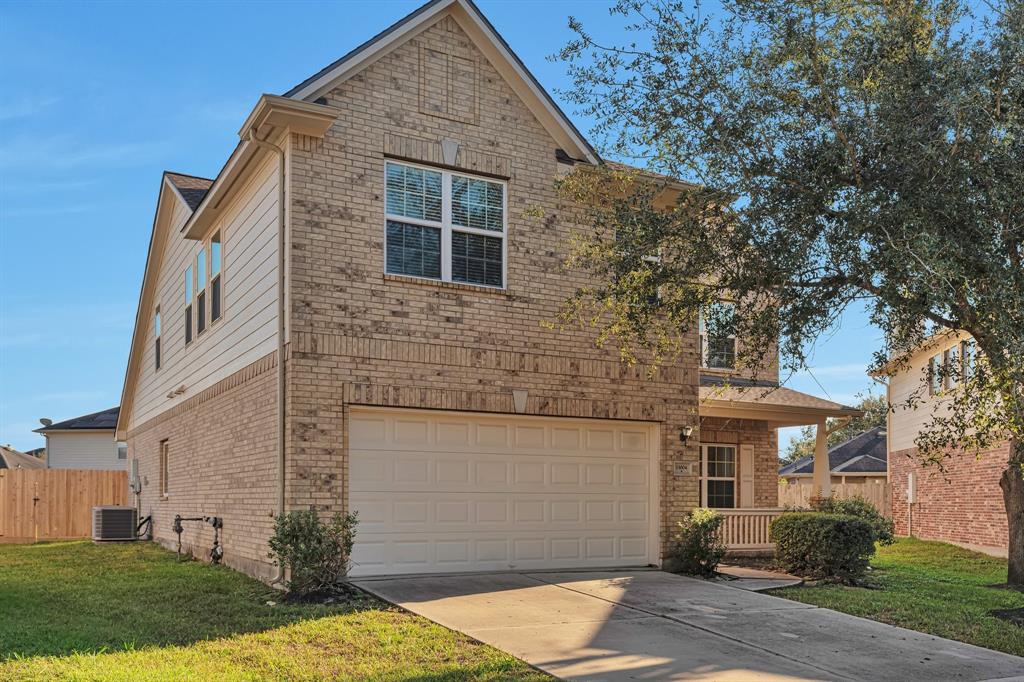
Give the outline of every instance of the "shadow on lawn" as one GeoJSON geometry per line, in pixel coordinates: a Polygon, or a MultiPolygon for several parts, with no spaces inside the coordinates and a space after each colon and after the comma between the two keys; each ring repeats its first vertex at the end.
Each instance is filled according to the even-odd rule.
{"type": "Polygon", "coordinates": [[[197,561],[179,561],[176,555],[150,542],[96,545],[90,542],[62,542],[31,545],[0,545],[0,660],[16,657],[49,656],[137,649],[150,646],[186,645],[198,641],[269,630],[300,621],[353,612],[389,608],[386,604],[368,596],[330,605],[285,603],[281,592],[223,566],[213,566],[197,561]]]}

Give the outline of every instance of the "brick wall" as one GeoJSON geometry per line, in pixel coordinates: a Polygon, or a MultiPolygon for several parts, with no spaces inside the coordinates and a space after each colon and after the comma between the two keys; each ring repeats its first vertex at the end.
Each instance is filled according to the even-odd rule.
{"type": "MultiPolygon", "coordinates": [[[[141,495],[141,514],[153,516],[154,540],[174,551],[178,536],[171,530],[174,516],[222,516],[224,525],[221,535],[225,564],[263,579],[273,575],[275,568],[266,556],[276,501],[276,357],[270,354],[197,395],[137,427],[128,434],[129,456],[138,458],[143,487],[141,495]],[[164,499],[159,492],[159,444],[166,439],[169,453],[168,494],[164,499]]],[[[206,561],[214,538],[212,526],[194,522],[184,524],[183,551],[206,561]]]]}
{"type": "Polygon", "coordinates": [[[890,454],[890,480],[892,487],[893,516],[898,535],[907,535],[910,531],[916,537],[1005,550],[1008,540],[1007,522],[999,479],[1009,457],[1009,444],[1004,444],[980,454],[953,452],[944,461],[945,473],[934,466],[924,467],[915,456],[916,448],[897,451],[890,454]],[[912,530],[908,524],[907,474],[915,472],[917,502],[913,505],[912,530]]]}
{"type": "Polygon", "coordinates": [[[730,419],[705,417],[700,420],[700,433],[695,435],[700,442],[719,444],[752,444],[754,448],[754,507],[776,507],[778,503],[778,450],[777,431],[769,426],[766,422],[742,419],[730,419]]]}

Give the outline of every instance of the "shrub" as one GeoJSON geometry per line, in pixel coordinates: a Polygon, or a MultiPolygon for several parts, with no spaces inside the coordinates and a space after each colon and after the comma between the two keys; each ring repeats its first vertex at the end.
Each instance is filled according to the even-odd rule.
{"type": "Polygon", "coordinates": [[[315,510],[291,511],[275,517],[274,532],[269,542],[271,558],[275,559],[282,568],[289,570],[289,579],[284,583],[291,595],[302,598],[336,591],[348,569],[358,516],[354,513],[343,515],[337,512],[330,521],[325,523],[315,510]]]}
{"type": "Polygon", "coordinates": [[[839,499],[834,497],[820,498],[812,502],[812,510],[822,512],[857,517],[869,523],[875,533],[875,541],[885,545],[892,545],[895,541],[895,532],[893,520],[883,516],[873,504],[861,496],[856,496],[846,499],[839,499]]]}
{"type": "Polygon", "coordinates": [[[775,543],[775,554],[777,562],[786,570],[797,574],[823,578],[837,578],[848,582],[862,576],[875,549],[875,532],[868,522],[856,517],[816,512],[795,512],[781,515],[771,523],[769,533],[771,541],[775,543]]]}
{"type": "Polygon", "coordinates": [[[717,566],[726,553],[726,547],[720,537],[719,530],[724,520],[722,516],[712,509],[700,508],[694,510],[678,523],[679,531],[674,538],[667,553],[666,570],[708,577],[713,575],[717,566]]]}

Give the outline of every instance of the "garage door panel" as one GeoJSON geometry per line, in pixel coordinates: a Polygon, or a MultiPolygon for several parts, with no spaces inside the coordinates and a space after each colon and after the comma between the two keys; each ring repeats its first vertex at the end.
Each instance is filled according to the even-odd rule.
{"type": "Polygon", "coordinates": [[[361,516],[353,554],[352,575],[624,566],[648,564],[652,559],[654,479],[652,426],[643,423],[389,409],[353,409],[349,422],[349,504],[361,516]]]}

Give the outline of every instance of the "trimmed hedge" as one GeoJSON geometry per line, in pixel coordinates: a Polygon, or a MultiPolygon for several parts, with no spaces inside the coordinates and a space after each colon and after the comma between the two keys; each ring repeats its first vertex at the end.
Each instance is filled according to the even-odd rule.
{"type": "Polygon", "coordinates": [[[871,525],[875,533],[875,540],[883,545],[891,545],[895,543],[895,533],[893,520],[883,516],[873,504],[861,496],[842,499],[833,497],[821,498],[812,502],[812,511],[856,517],[864,520],[871,525]]]}
{"type": "Polygon", "coordinates": [[[875,550],[876,533],[871,524],[862,519],[850,516],[812,512],[784,513],[771,523],[769,533],[771,541],[775,543],[775,557],[782,568],[793,573],[821,578],[838,578],[845,581],[853,580],[863,575],[875,550]]]}

